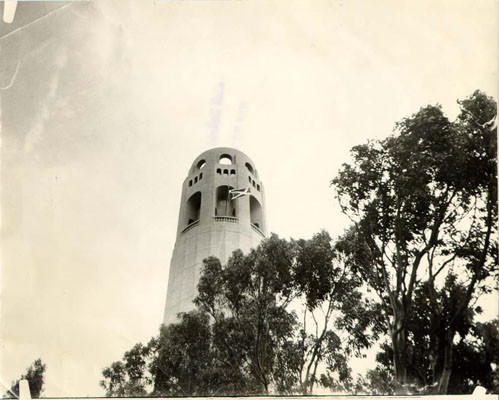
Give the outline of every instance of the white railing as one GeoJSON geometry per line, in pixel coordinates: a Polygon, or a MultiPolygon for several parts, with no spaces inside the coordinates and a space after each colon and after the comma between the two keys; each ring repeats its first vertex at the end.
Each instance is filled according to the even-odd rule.
{"type": "Polygon", "coordinates": [[[215,216],[213,217],[216,222],[226,222],[237,223],[239,222],[239,218],[235,217],[227,216],[215,216]]]}
{"type": "Polygon", "coordinates": [[[193,222],[186,226],[182,231],[182,233],[184,233],[188,231],[193,228],[199,224],[199,220],[197,220],[193,222]]]}
{"type": "Polygon", "coordinates": [[[261,236],[265,238],[265,235],[261,229],[252,223],[251,224],[252,229],[261,235],[261,236]]]}

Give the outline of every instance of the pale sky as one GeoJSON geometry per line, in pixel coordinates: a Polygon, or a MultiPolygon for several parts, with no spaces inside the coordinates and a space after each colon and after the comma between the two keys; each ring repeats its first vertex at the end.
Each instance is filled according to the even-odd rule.
{"type": "MultiPolygon", "coordinates": [[[[30,24],[37,17],[56,8],[53,3],[19,3],[14,22],[20,24],[16,31],[0,21],[0,85],[2,272],[1,276],[0,379],[9,386],[39,356],[47,365],[45,396],[101,395],[101,371],[139,341],[145,342],[159,331],[166,294],[169,263],[175,239],[181,185],[194,158],[209,147],[226,146],[238,148],[252,158],[264,184],[269,228],[283,237],[306,238],[324,228],[336,237],[348,224],[335,201],[329,183],[343,162],[348,161],[350,147],[390,135],[395,122],[428,104],[440,103],[452,120],[458,112],[456,101],[479,89],[497,97],[497,1],[350,1],[237,0],[217,1],[165,1],[131,0],[72,4],[30,24]]],[[[486,311],[492,318],[498,311],[494,300],[486,311]]]]}

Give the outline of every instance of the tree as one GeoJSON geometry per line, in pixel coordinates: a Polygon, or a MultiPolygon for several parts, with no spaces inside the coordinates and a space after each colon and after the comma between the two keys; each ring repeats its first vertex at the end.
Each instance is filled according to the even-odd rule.
{"type": "Polygon", "coordinates": [[[293,360],[289,353],[295,349],[291,344],[296,323],[295,314],[286,309],[294,297],[291,267],[293,263],[294,251],[292,244],[280,239],[275,234],[245,256],[241,251],[235,251],[224,268],[218,259],[211,257],[204,261],[203,273],[200,279],[198,287],[199,294],[195,300],[195,304],[212,318],[214,337],[220,355],[235,368],[239,368],[241,374],[251,376],[254,382],[256,393],[268,393],[271,385],[275,383],[283,392],[290,391],[295,379],[287,374],[285,380],[282,371],[288,369],[287,361],[293,360]]]}
{"type": "Polygon", "coordinates": [[[499,393],[499,371],[496,369],[499,364],[499,320],[496,319],[492,321],[484,323],[476,323],[471,329],[471,334],[466,338],[462,338],[455,347],[455,355],[456,361],[453,365],[453,369],[449,389],[449,394],[468,393],[472,393],[475,387],[478,385],[485,387],[489,393],[499,393]]]}
{"type": "Polygon", "coordinates": [[[426,106],[414,115],[396,124],[396,134],[382,141],[374,141],[352,148],[353,164],[344,164],[338,175],[332,182],[343,212],[351,218],[353,225],[338,244],[338,249],[348,254],[348,264],[361,275],[378,296],[386,329],[391,339],[395,379],[401,387],[408,384],[408,328],[413,315],[415,292],[422,283],[426,285],[431,303],[436,307],[442,294],[441,288],[447,281],[446,276],[459,276],[452,290],[462,290],[451,312],[448,304],[439,309],[448,314],[434,352],[437,393],[447,393],[452,367],[453,343],[459,324],[469,306],[477,296],[489,290],[488,279],[497,273],[497,244],[496,237],[497,197],[496,130],[494,123],[496,116],[496,105],[493,99],[476,90],[468,99],[459,102],[462,110],[455,122],[450,122],[443,113],[440,106],[426,106]]]}
{"type": "Polygon", "coordinates": [[[376,368],[368,370],[364,377],[360,376],[354,386],[354,394],[366,393],[370,395],[384,396],[395,394],[395,384],[393,376],[388,368],[385,368],[378,365],[376,368]]]}
{"type": "MultiPolygon", "coordinates": [[[[477,385],[485,387],[489,393],[497,393],[499,389],[498,372],[495,368],[499,360],[499,323],[498,319],[485,323],[469,321],[463,323],[463,329],[466,333],[461,332],[464,336],[459,335],[459,339],[454,345],[454,360],[449,389],[449,394],[471,394],[477,385]]],[[[412,389],[413,393],[427,394],[432,393],[433,389],[438,382],[434,381],[434,368],[431,349],[432,343],[436,338],[435,334],[427,325],[432,318],[428,316],[427,321],[420,320],[421,324],[414,324],[410,330],[410,341],[409,352],[412,361],[408,368],[408,373],[415,383],[412,389]]],[[[378,364],[375,370],[368,371],[365,377],[360,379],[359,390],[371,394],[392,394],[388,390],[393,379],[393,352],[390,344],[384,342],[376,358],[378,364]]]]}
{"type": "Polygon", "coordinates": [[[273,235],[246,256],[236,251],[224,268],[217,259],[206,259],[199,287],[199,295],[195,303],[212,317],[217,340],[232,365],[247,366],[250,373],[266,394],[271,385],[280,393],[292,393],[297,391],[303,394],[310,394],[317,383],[318,370],[321,364],[327,369],[329,382],[336,376],[342,381],[348,380],[350,373],[347,361],[352,354],[359,355],[361,350],[369,346],[377,336],[376,323],[376,311],[360,292],[362,281],[348,270],[342,262],[342,255],[334,252],[330,235],[322,231],[309,240],[292,240],[288,242],[273,235]],[[299,309],[301,318],[296,317],[299,309]]]}
{"type": "Polygon", "coordinates": [[[104,369],[102,373],[104,378],[99,384],[105,389],[107,397],[145,396],[149,393],[149,387],[152,383],[152,378],[148,371],[148,367],[151,360],[155,358],[157,343],[157,339],[154,338],[146,345],[139,343],[124,354],[122,361],[113,362],[111,366],[104,369]]]}
{"type": "MultiPolygon", "coordinates": [[[[411,358],[409,366],[409,373],[424,393],[432,393],[439,383],[439,372],[445,359],[440,353],[445,352],[445,346],[439,345],[444,341],[449,321],[455,314],[455,310],[460,304],[460,300],[465,292],[465,287],[460,283],[455,275],[448,274],[445,283],[437,293],[438,305],[428,299],[432,294],[433,289],[424,284],[417,290],[415,298],[414,314],[409,327],[410,336],[409,351],[411,358]]],[[[497,390],[493,384],[494,372],[490,364],[497,363],[499,350],[497,321],[485,323],[478,323],[474,321],[475,315],[482,310],[470,304],[467,309],[455,323],[456,335],[453,341],[453,361],[449,384],[449,394],[466,394],[471,393],[476,385],[484,386],[489,390],[497,390]]]]}
{"type": "Polygon", "coordinates": [[[361,350],[367,348],[378,337],[379,329],[376,309],[362,294],[360,290],[363,284],[362,280],[348,269],[343,259],[343,254],[334,250],[329,234],[323,231],[315,235],[309,240],[299,240],[295,242],[297,249],[296,261],[293,270],[293,277],[298,295],[302,302],[302,323],[298,343],[301,354],[300,375],[300,386],[302,395],[311,393],[317,378],[318,366],[324,362],[328,370],[320,379],[321,384],[336,390],[348,390],[351,372],[348,366],[348,359],[353,354],[360,356],[361,350]],[[333,379],[332,373],[337,375],[337,379],[333,379]]]}
{"type": "Polygon", "coordinates": [[[309,240],[285,240],[273,235],[247,254],[236,250],[225,265],[212,256],[204,260],[195,303],[196,309],[188,313],[180,313],[176,323],[161,327],[159,337],[153,339],[148,346],[137,345],[119,362],[113,364],[103,372],[105,379],[101,384],[110,396],[143,395],[149,382],[153,383],[152,396],[184,396],[247,395],[274,392],[285,394],[300,392],[308,395],[318,383],[318,371],[326,370],[328,383],[346,381],[351,377],[347,359],[353,354],[357,355],[377,337],[376,316],[377,310],[361,295],[362,280],[342,265],[343,255],[334,251],[330,236],[322,231],[309,240]],[[295,312],[300,309],[301,320],[295,312]]]}
{"type": "Polygon", "coordinates": [[[161,327],[160,336],[158,346],[158,356],[150,366],[154,376],[154,395],[207,395],[209,391],[208,387],[210,382],[206,377],[212,368],[212,356],[210,352],[210,336],[209,321],[206,314],[192,313],[182,314],[180,322],[161,327]]]}
{"type": "Polygon", "coordinates": [[[195,310],[188,313],[180,313],[179,322],[161,327],[158,343],[158,354],[151,364],[150,370],[154,377],[154,390],[152,395],[157,396],[201,395],[208,396],[243,393],[247,391],[246,377],[242,375],[239,364],[232,364],[221,354],[217,344],[214,340],[214,335],[209,317],[206,313],[195,310]]]}
{"type": "Polygon", "coordinates": [[[12,394],[17,397],[19,397],[19,382],[24,379],[28,381],[31,395],[32,398],[39,398],[43,391],[44,379],[44,374],[46,370],[46,365],[42,363],[41,359],[36,359],[33,363],[27,370],[25,374],[22,375],[20,379],[12,383],[10,393],[6,393],[4,397],[11,397],[12,394]]]}

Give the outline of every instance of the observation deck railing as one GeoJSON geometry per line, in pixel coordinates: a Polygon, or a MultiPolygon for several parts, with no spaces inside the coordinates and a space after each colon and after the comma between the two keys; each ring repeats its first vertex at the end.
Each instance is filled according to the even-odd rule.
{"type": "Polygon", "coordinates": [[[197,220],[193,222],[186,226],[182,231],[182,233],[185,233],[193,228],[199,224],[199,220],[197,220]]]}
{"type": "Polygon", "coordinates": [[[215,216],[213,217],[216,222],[226,222],[237,223],[239,222],[239,218],[230,216],[215,216]]]}
{"type": "Polygon", "coordinates": [[[251,222],[251,226],[254,231],[258,233],[264,238],[265,238],[265,235],[261,229],[252,223],[251,222]]]}

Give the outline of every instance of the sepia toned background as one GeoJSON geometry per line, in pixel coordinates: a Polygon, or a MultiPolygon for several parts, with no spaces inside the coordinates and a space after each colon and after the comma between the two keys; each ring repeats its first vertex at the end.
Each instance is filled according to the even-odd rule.
{"type": "MultiPolygon", "coordinates": [[[[423,105],[440,103],[451,120],[458,114],[457,101],[480,89],[497,98],[497,3],[493,1],[374,1],[155,1],[142,0],[68,3],[19,2],[13,25],[0,23],[1,244],[0,379],[7,387],[38,356],[47,364],[45,396],[103,395],[99,384],[102,368],[121,357],[125,349],[156,334],[162,319],[170,258],[174,243],[182,182],[193,159],[209,147],[224,146],[237,147],[254,160],[265,186],[269,229],[284,237],[305,238],[324,228],[336,237],[348,224],[333,197],[329,183],[342,163],[347,161],[351,146],[390,135],[395,122],[417,111],[423,105]]],[[[497,296],[483,300],[486,320],[497,314],[497,296]]],[[[361,372],[374,361],[372,356],[353,365],[361,372]]]]}

